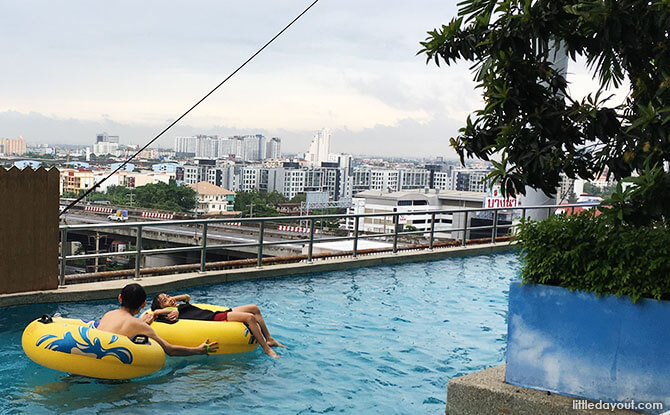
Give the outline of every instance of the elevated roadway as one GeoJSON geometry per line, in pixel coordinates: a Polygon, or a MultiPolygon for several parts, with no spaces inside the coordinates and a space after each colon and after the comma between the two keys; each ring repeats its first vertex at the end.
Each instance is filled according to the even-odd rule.
{"type": "MultiPolygon", "coordinates": [[[[142,239],[162,243],[197,246],[202,244],[201,226],[193,227],[179,225],[173,225],[153,226],[149,224],[156,221],[140,221],[133,218],[132,222],[148,222],[142,229],[142,239]]],[[[249,244],[258,242],[258,237],[246,229],[242,233],[233,229],[227,228],[217,225],[209,225],[207,235],[207,246],[227,244],[249,244]]],[[[267,256],[288,256],[300,254],[302,250],[303,244],[294,242],[296,235],[281,237],[274,231],[264,233],[264,242],[278,242],[285,241],[287,244],[264,246],[263,253],[267,256]]],[[[101,223],[114,224],[104,216],[88,215],[77,212],[65,214],[62,223],[70,225],[81,224],[97,224],[101,223]]],[[[68,232],[83,233],[90,235],[96,233],[104,234],[112,236],[116,235],[128,239],[136,237],[136,229],[131,227],[94,230],[80,230],[68,232]]],[[[247,256],[257,253],[257,247],[231,247],[226,250],[242,252],[247,256]]],[[[308,238],[306,234],[300,238],[308,238]]],[[[316,240],[321,235],[315,235],[316,240]]]]}

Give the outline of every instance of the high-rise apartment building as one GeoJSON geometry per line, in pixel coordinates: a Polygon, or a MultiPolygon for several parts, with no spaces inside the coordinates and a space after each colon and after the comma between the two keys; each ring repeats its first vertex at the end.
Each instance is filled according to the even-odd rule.
{"type": "Polygon", "coordinates": [[[219,140],[217,136],[198,135],[198,147],[196,153],[196,157],[211,159],[216,159],[218,156],[218,148],[219,140]]]}
{"type": "Polygon", "coordinates": [[[398,191],[399,187],[398,188],[400,172],[398,170],[384,169],[370,169],[370,190],[376,190],[386,192],[391,192],[398,191]]]}
{"type": "Polygon", "coordinates": [[[433,182],[431,188],[442,190],[452,190],[453,186],[451,182],[451,172],[435,171],[433,177],[433,182]]]}
{"type": "Polygon", "coordinates": [[[96,143],[104,142],[113,143],[119,143],[119,136],[113,136],[109,135],[105,132],[101,133],[96,135],[96,143]]]}
{"type": "Polygon", "coordinates": [[[216,159],[218,155],[219,143],[218,136],[196,135],[197,136],[175,137],[175,150],[177,157],[195,157],[212,159],[216,159]]]}
{"type": "Polygon", "coordinates": [[[190,136],[186,137],[175,137],[175,152],[178,157],[195,157],[197,152],[198,146],[198,138],[195,136],[190,136]]]}
{"type": "Polygon", "coordinates": [[[237,136],[222,138],[215,136],[200,135],[187,137],[175,137],[175,151],[178,157],[189,157],[215,159],[237,159],[247,161],[261,161],[267,158],[279,158],[281,153],[281,140],[276,137],[269,140],[264,136],[260,134],[255,135],[237,136]]]}
{"type": "Polygon", "coordinates": [[[96,142],[93,146],[92,153],[98,156],[103,156],[109,154],[113,156],[116,156],[120,155],[119,144],[116,142],[100,141],[102,142],[96,142]]]}
{"type": "Polygon", "coordinates": [[[311,165],[316,166],[320,165],[321,162],[328,161],[328,157],[330,153],[330,142],[331,134],[329,129],[325,128],[316,133],[310,145],[309,151],[306,154],[306,159],[311,165]]]}
{"type": "Polygon", "coordinates": [[[26,141],[20,137],[16,139],[0,139],[0,155],[21,155],[26,153],[26,141]]]}
{"type": "Polygon", "coordinates": [[[281,139],[278,137],[272,137],[267,143],[267,151],[266,158],[271,159],[277,159],[281,157],[281,139]]]}
{"type": "Polygon", "coordinates": [[[399,175],[398,190],[401,191],[429,188],[429,183],[430,171],[423,169],[401,169],[399,175]]]}
{"type": "Polygon", "coordinates": [[[347,170],[350,175],[352,173],[353,165],[353,156],[349,154],[333,153],[328,155],[328,162],[336,162],[340,168],[343,168],[347,170]]]}
{"type": "Polygon", "coordinates": [[[476,169],[462,168],[460,169],[453,169],[451,177],[451,185],[453,186],[453,190],[477,192],[487,192],[490,187],[490,181],[485,178],[490,173],[490,169],[476,169]]]}
{"type": "Polygon", "coordinates": [[[244,144],[242,156],[241,158],[245,161],[258,161],[266,159],[267,149],[267,138],[260,134],[255,135],[243,136],[243,142],[244,144]]]}

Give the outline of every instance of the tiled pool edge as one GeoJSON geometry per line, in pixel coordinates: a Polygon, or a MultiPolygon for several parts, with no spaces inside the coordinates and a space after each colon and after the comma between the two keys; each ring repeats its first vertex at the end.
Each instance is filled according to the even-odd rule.
{"type": "MultiPolygon", "coordinates": [[[[509,251],[514,248],[515,243],[497,243],[463,247],[442,248],[431,251],[414,251],[357,257],[336,258],[316,261],[312,264],[300,263],[269,265],[262,268],[246,268],[210,271],[202,273],[190,273],[147,277],[139,281],[149,294],[161,291],[168,291],[225,282],[271,278],[303,274],[318,273],[364,267],[398,264],[402,263],[430,261],[453,257],[471,256],[509,251]]],[[[70,285],[60,289],[7,294],[0,294],[0,308],[4,307],[33,304],[90,301],[116,298],[124,285],[136,281],[132,279],[118,280],[70,285]]]]}

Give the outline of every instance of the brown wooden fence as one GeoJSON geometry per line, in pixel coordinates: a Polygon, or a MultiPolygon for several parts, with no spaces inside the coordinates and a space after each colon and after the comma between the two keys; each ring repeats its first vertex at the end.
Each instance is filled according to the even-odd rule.
{"type": "Polygon", "coordinates": [[[58,232],[59,192],[59,172],[54,167],[48,171],[42,168],[35,170],[28,168],[21,170],[14,167],[8,170],[0,166],[0,294],[58,288],[58,253],[59,237],[58,232]]]}

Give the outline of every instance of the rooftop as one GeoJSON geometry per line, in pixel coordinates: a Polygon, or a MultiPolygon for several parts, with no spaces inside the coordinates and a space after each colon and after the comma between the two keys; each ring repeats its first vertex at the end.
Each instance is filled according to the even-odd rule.
{"type": "Polygon", "coordinates": [[[418,190],[413,190],[393,192],[386,192],[375,190],[370,190],[357,193],[354,197],[359,198],[371,198],[391,200],[418,200],[436,197],[443,200],[451,200],[455,199],[459,200],[476,201],[483,201],[487,195],[486,193],[465,191],[445,190],[440,190],[432,189],[426,190],[416,189],[418,190]]]}
{"type": "Polygon", "coordinates": [[[226,189],[204,181],[202,181],[195,184],[190,184],[189,187],[196,191],[199,195],[233,195],[236,193],[226,189]]]}

